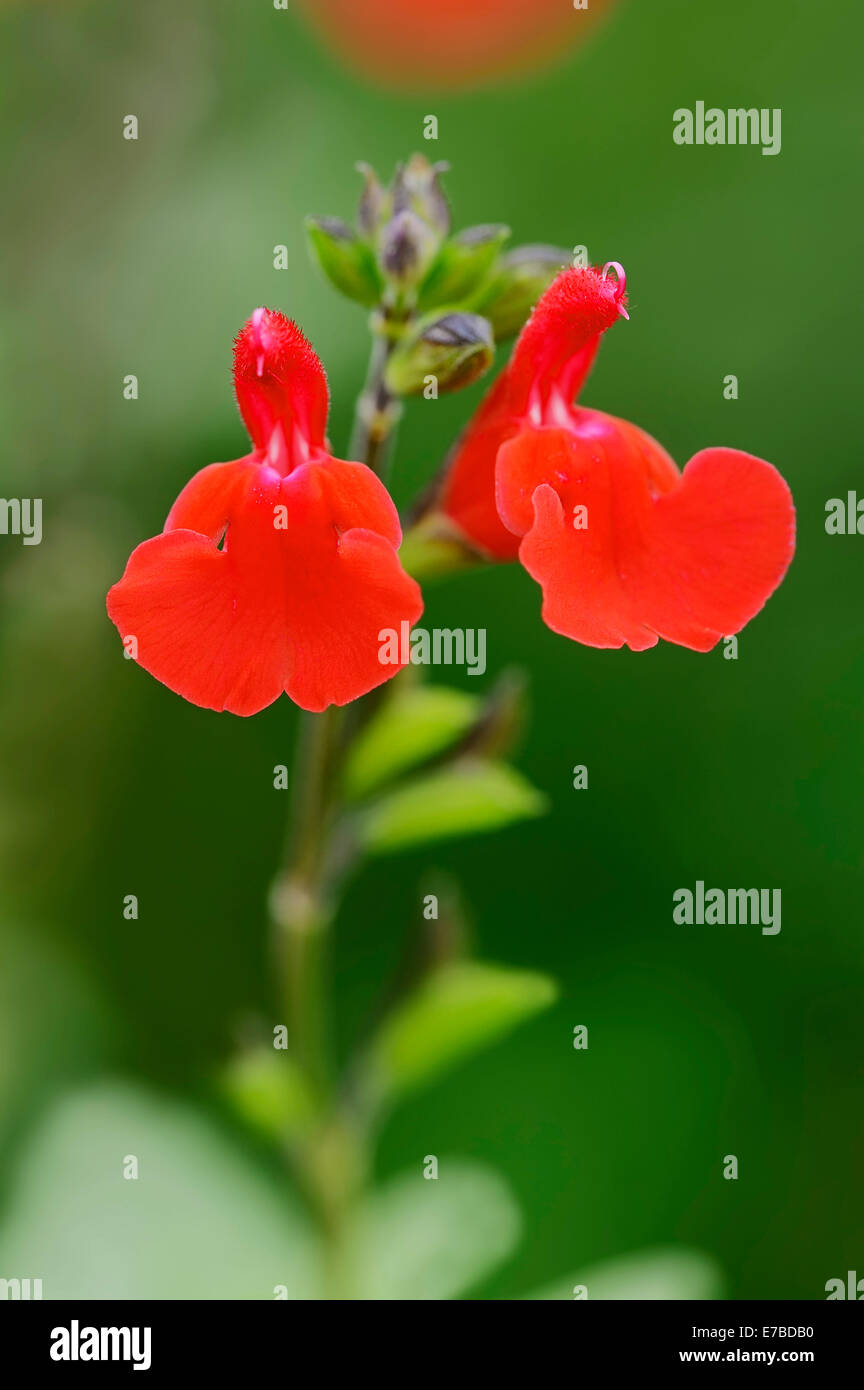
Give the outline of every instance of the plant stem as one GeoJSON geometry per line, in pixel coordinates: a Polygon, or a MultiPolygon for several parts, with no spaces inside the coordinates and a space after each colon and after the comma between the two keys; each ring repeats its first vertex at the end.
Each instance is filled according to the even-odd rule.
{"type": "Polygon", "coordinates": [[[320,715],[302,715],[294,773],[294,803],[285,860],[271,896],[272,913],[278,936],[277,944],[288,1011],[288,1027],[294,1051],[312,1093],[320,1104],[325,1103],[332,1080],[328,1052],[325,976],[326,936],[333,909],[328,860],[331,827],[336,808],[336,775],[343,712],[333,707],[320,715]]]}
{"type": "MultiPolygon", "coordinates": [[[[295,1058],[315,1106],[316,1122],[295,1153],[298,1175],[314,1206],[325,1248],[326,1293],[329,1298],[349,1297],[352,1289],[350,1244],[352,1217],[367,1168],[367,1144],[353,1109],[335,1090],[330,1033],[331,994],[328,967],[328,939],[348,858],[338,840],[341,767],[352,736],[360,722],[353,711],[350,720],[342,709],[332,707],[320,714],[302,714],[294,772],[294,793],[290,831],[282,867],[271,891],[271,907],[289,1034],[295,1058]]],[[[400,407],[385,386],[384,373],[393,342],[380,332],[374,339],[366,385],[357,403],[351,453],[381,476],[385,472],[400,407]]]]}
{"type": "Polygon", "coordinates": [[[293,1057],[302,1073],[314,1109],[315,1121],[292,1151],[299,1179],[314,1209],[324,1245],[326,1293],[329,1298],[344,1297],[350,1285],[348,1243],[349,1215],[355,1196],[357,1167],[351,1130],[339,1114],[335,1096],[330,1031],[330,995],[327,957],[329,928],[334,917],[340,872],[335,860],[334,830],[339,808],[339,771],[344,748],[344,710],[333,707],[322,713],[302,715],[294,771],[294,801],[284,863],[271,894],[271,910],[277,934],[277,951],[293,1057]]]}
{"type": "Polygon", "coordinates": [[[389,335],[379,332],[374,335],[365,387],[357,401],[349,454],[351,459],[364,462],[384,481],[388,479],[390,455],[401,408],[397,399],[390,394],[385,383],[386,365],[394,346],[394,341],[389,335]]]}

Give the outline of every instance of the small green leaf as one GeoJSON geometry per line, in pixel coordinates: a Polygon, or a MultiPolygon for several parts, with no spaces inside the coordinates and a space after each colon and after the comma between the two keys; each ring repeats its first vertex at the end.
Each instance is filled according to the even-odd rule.
{"type": "Polygon", "coordinates": [[[557,991],[554,982],[544,975],[479,962],[461,961],[442,966],[426,979],[417,992],[394,1011],[384,1023],[368,1055],[369,1077],[378,1095],[390,1099],[417,1088],[462,1059],[486,1047],[555,1001],[557,991]]]}
{"type": "Polygon", "coordinates": [[[589,1301],[643,1301],[713,1300],[722,1298],[724,1281],[721,1270],[711,1256],[696,1250],[670,1247],[639,1251],[619,1258],[598,1263],[526,1297],[533,1300],[574,1300],[574,1288],[585,1287],[589,1301]]]}
{"type": "Polygon", "coordinates": [[[442,687],[418,686],[402,690],[397,686],[380,711],[356,739],[348,759],[345,776],[346,795],[352,800],[361,799],[405,771],[440,752],[457,741],[478,718],[482,706],[479,698],[460,691],[442,687]]]}
{"type": "Polygon", "coordinates": [[[429,268],[418,293],[418,304],[420,311],[447,304],[455,305],[478,290],[489,274],[503,245],[510,236],[509,227],[498,225],[485,225],[467,229],[444,244],[429,268]]]}
{"type": "Polygon", "coordinates": [[[437,1181],[426,1180],[419,1164],[414,1172],[400,1176],[370,1198],[358,1222],[358,1264],[364,1275],[364,1298],[375,1300],[444,1300],[458,1297],[510,1256],[521,1235],[521,1217],[509,1188],[496,1173],[481,1165],[444,1157],[439,1161],[437,1181]]]}
{"type": "Polygon", "coordinates": [[[378,304],[383,286],[373,253],[369,245],[358,237],[348,225],[338,218],[306,218],[306,226],[310,255],[333,285],[341,294],[368,307],[378,304]]]}
{"type": "Polygon", "coordinates": [[[546,799],[518,772],[505,763],[465,757],[440,770],[414,779],[383,796],[361,814],[357,827],[360,841],[369,853],[380,854],[409,848],[432,841],[497,829],[523,819],[537,817],[546,811],[546,799]]]}
{"type": "Polygon", "coordinates": [[[314,1113],[314,1104],[301,1074],[293,1060],[283,1051],[277,1051],[270,1047],[262,1046],[239,1054],[229,1062],[219,1079],[219,1088],[240,1116],[253,1128],[268,1137],[282,1139],[303,1129],[314,1113]]]}

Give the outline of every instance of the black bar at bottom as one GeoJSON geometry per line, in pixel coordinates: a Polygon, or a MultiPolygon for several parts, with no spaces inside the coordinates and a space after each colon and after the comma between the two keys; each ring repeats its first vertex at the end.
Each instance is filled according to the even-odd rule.
{"type": "Polygon", "coordinates": [[[447,1376],[462,1359],[449,1340],[451,1332],[483,1353],[483,1370],[488,1374],[499,1354],[510,1358],[516,1342],[533,1359],[559,1349],[576,1370],[594,1363],[595,1369],[665,1371],[673,1367],[803,1366],[824,1375],[860,1363],[861,1313],[833,1301],[645,1302],[574,1302],[557,1314],[547,1304],[531,1303],[496,1327],[494,1305],[468,1301],[435,1307],[402,1304],[398,1319],[370,1304],[255,1302],[22,1302],[0,1303],[0,1334],[4,1364],[17,1364],[17,1378],[46,1370],[54,1377],[98,1376],[102,1370],[159,1380],[162,1375],[254,1373],[292,1374],[301,1355],[308,1376],[310,1355],[331,1371],[338,1346],[357,1371],[370,1371],[370,1359],[382,1369],[395,1356],[405,1376],[413,1375],[403,1338],[410,1334],[424,1379],[434,1372],[436,1361],[447,1376]]]}

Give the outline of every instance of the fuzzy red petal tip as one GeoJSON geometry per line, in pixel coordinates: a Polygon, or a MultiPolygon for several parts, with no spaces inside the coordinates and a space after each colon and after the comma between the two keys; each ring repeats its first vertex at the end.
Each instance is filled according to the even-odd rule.
{"type": "Polygon", "coordinates": [[[498,513],[495,495],[495,466],[499,449],[531,420],[539,424],[547,413],[559,416],[567,411],[589,373],[603,333],[626,313],[626,276],[622,266],[617,261],[602,267],[573,267],[563,271],[541,297],[517,340],[510,362],[491,389],[457,446],[440,487],[438,507],[470,543],[492,560],[515,560],[518,548],[498,513]]]}
{"type": "Polygon", "coordinates": [[[296,430],[311,448],[323,445],[329,404],[326,376],[320,360],[298,326],[278,311],[258,308],[236,337],[234,347],[234,382],[239,409],[254,444],[260,450],[267,450],[275,427],[281,424],[287,435],[296,430]]]}

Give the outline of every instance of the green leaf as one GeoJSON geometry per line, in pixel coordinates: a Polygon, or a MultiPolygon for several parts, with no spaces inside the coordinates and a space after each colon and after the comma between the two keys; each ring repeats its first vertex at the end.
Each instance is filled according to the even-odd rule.
{"type": "Polygon", "coordinates": [[[285,1285],[290,1299],[319,1297],[317,1248],[303,1218],[276,1183],[197,1112],[122,1084],[98,1086],[66,1097],[49,1112],[24,1149],[0,1238],[0,1270],[42,1278],[45,1299],[273,1299],[276,1286],[285,1285]],[[138,1161],[138,1178],[124,1178],[124,1166],[133,1155],[138,1161]]]}
{"type": "Polygon", "coordinates": [[[419,1161],[415,1172],[399,1176],[369,1200],[360,1217],[358,1236],[359,1267],[364,1271],[364,1295],[367,1299],[404,1301],[453,1299],[469,1289],[510,1255],[521,1235],[521,1217],[508,1187],[498,1175],[480,1165],[444,1157],[439,1162],[437,1180],[425,1179],[419,1161]]]}
{"type": "Polygon", "coordinates": [[[349,756],[345,776],[346,795],[353,800],[360,799],[400,774],[442,751],[463,736],[480,715],[481,701],[476,696],[444,687],[418,686],[402,689],[396,685],[393,693],[375,717],[356,739],[349,756]]]}
{"type": "Polygon", "coordinates": [[[218,1080],[219,1089],[246,1123],[267,1137],[282,1139],[303,1130],[314,1113],[314,1103],[301,1073],[294,1062],[286,1053],[266,1045],[240,1053],[228,1063],[218,1080]]]}
{"type": "Polygon", "coordinates": [[[586,1287],[589,1301],[640,1301],[715,1300],[723,1297],[723,1275],[717,1263],[708,1254],[692,1249],[670,1247],[640,1251],[612,1260],[600,1262],[528,1296],[536,1300],[574,1300],[574,1287],[586,1287]]]}
{"type": "Polygon", "coordinates": [[[347,224],[336,218],[310,218],[305,219],[310,255],[333,285],[341,294],[368,307],[378,304],[381,296],[383,285],[373,252],[367,243],[359,238],[347,224]]]}
{"type": "Polygon", "coordinates": [[[547,800],[519,773],[504,763],[466,757],[438,771],[414,779],[381,798],[361,814],[357,828],[360,841],[369,853],[383,854],[446,838],[494,830],[521,820],[544,814],[547,800]]]}
{"type": "Polygon", "coordinates": [[[59,943],[49,941],[31,920],[11,921],[0,912],[0,1139],[0,1147],[5,1148],[7,1136],[23,1113],[27,1113],[62,1086],[99,1066],[111,1046],[111,1022],[104,1005],[79,967],[59,943]],[[52,1018],[52,1028],[44,1028],[44,1017],[52,1018]]]}
{"type": "Polygon", "coordinates": [[[377,1093],[391,1099],[417,1088],[462,1059],[485,1048],[555,1001],[557,990],[554,982],[544,975],[479,962],[461,961],[442,966],[426,979],[418,991],[388,1017],[372,1045],[368,1058],[370,1080],[377,1093]]]}

